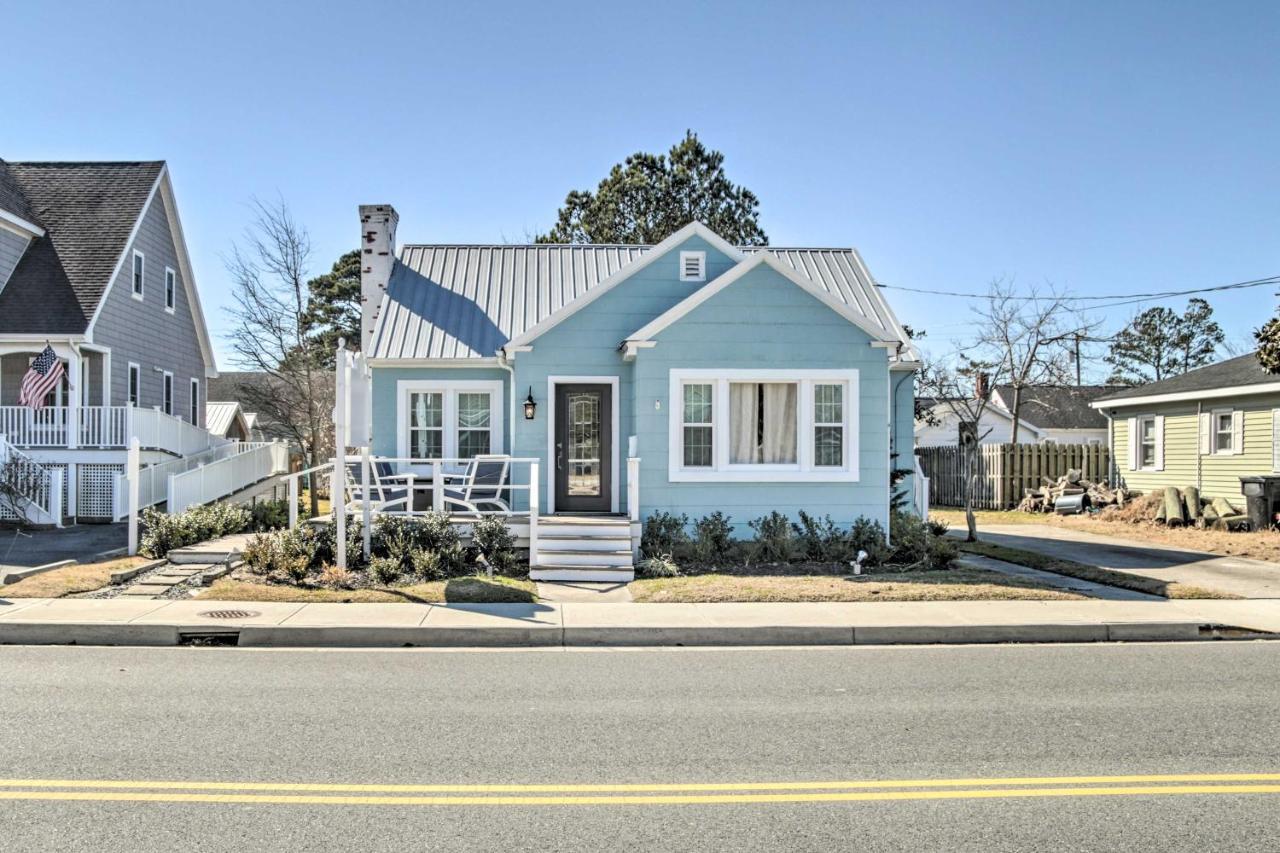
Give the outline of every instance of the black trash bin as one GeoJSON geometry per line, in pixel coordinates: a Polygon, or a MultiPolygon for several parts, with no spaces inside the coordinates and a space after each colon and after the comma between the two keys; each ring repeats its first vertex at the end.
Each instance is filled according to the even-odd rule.
{"type": "Polygon", "coordinates": [[[1265,530],[1271,526],[1275,518],[1275,509],[1280,496],[1280,475],[1260,475],[1256,476],[1240,476],[1241,491],[1245,498],[1250,527],[1253,530],[1265,530]]]}

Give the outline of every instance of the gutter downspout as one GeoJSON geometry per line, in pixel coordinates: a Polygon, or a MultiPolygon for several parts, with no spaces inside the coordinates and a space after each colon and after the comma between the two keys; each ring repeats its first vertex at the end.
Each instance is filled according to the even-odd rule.
{"type": "Polygon", "coordinates": [[[506,353],[505,349],[499,349],[497,353],[498,363],[500,367],[507,371],[510,377],[509,386],[508,415],[508,449],[509,455],[514,455],[514,449],[515,427],[516,423],[515,410],[516,385],[514,368],[511,364],[506,353]]]}
{"type": "MultiPolygon", "coordinates": [[[[1202,426],[1202,419],[1203,401],[1197,401],[1197,405],[1196,424],[1197,428],[1196,449],[1196,485],[1197,491],[1202,491],[1202,473],[1203,459],[1202,450],[1204,438],[1200,433],[1202,426]]],[[[1210,435],[1212,438],[1212,431],[1210,435]]]]}

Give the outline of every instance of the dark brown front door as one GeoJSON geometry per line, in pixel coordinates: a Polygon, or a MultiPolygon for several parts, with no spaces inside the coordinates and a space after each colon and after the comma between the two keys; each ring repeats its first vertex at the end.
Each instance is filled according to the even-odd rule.
{"type": "Polygon", "coordinates": [[[611,477],[612,459],[611,386],[595,384],[567,384],[556,386],[554,437],[555,461],[555,510],[561,512],[609,512],[611,508],[611,477]]]}

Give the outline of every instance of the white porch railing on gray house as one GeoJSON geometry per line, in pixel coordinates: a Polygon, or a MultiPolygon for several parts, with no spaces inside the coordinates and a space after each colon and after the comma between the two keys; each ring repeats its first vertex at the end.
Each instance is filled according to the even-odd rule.
{"type": "Polygon", "coordinates": [[[130,438],[137,435],[144,449],[156,449],[180,455],[187,455],[208,449],[226,441],[202,428],[159,410],[125,406],[89,406],[76,408],[77,429],[70,429],[71,411],[67,406],[48,407],[35,411],[23,406],[0,406],[0,434],[6,434],[11,444],[24,448],[89,448],[120,449],[127,448],[130,438]]]}
{"type": "Polygon", "coordinates": [[[284,473],[288,466],[288,446],[282,442],[242,444],[238,452],[180,473],[169,474],[166,502],[170,513],[180,512],[190,507],[202,505],[227,497],[277,474],[284,473]]]}
{"type": "MultiPolygon", "coordinates": [[[[231,442],[198,453],[143,467],[139,471],[139,492],[138,505],[140,509],[167,502],[169,479],[171,475],[184,473],[202,465],[214,462],[242,451],[247,445],[231,442]]],[[[123,471],[116,476],[114,488],[114,517],[118,522],[129,515],[128,494],[128,471],[123,471]]]]}

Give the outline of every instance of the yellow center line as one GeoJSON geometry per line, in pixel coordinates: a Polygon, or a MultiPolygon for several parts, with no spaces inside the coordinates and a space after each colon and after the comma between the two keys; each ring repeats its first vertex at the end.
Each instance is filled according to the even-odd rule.
{"type": "Polygon", "coordinates": [[[554,784],[375,784],[149,780],[0,779],[0,788],[54,788],[116,790],[200,791],[344,793],[371,794],[483,794],[668,793],[771,791],[828,791],[890,789],[1158,784],[1249,783],[1280,782],[1280,773],[1215,773],[1207,774],[1106,775],[1092,776],[971,778],[888,780],[836,780],[684,783],[554,784]]]}
{"type": "Polygon", "coordinates": [[[98,791],[0,791],[0,800],[93,801],[177,803],[292,805],[529,806],[703,805],[854,802],[1018,798],[1255,794],[1280,794],[1280,784],[1224,784],[1220,785],[1154,785],[1134,786],[884,791],[870,792],[755,794],[679,794],[588,796],[341,796],[98,791]]]}

